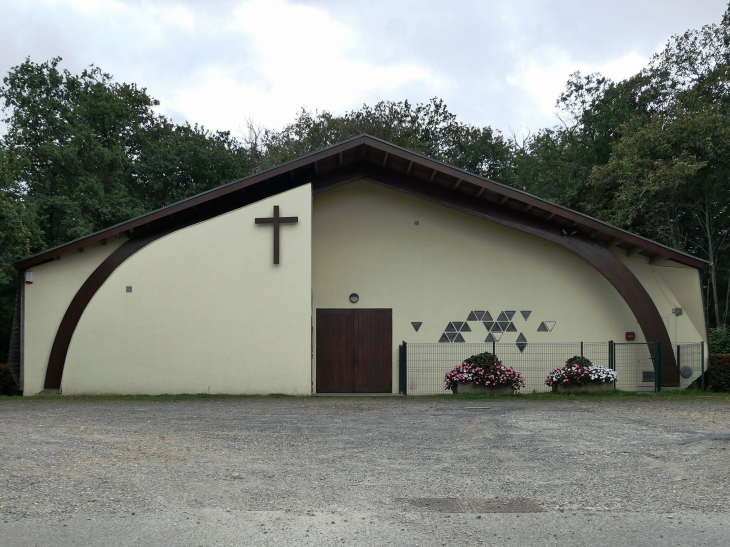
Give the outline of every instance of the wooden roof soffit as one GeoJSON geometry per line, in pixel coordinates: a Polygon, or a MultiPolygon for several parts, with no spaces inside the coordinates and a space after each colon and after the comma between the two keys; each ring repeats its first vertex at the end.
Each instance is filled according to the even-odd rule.
{"type": "Polygon", "coordinates": [[[620,238],[613,238],[607,245],[607,247],[610,248],[618,247],[621,242],[622,244],[623,240],[620,238]]]}

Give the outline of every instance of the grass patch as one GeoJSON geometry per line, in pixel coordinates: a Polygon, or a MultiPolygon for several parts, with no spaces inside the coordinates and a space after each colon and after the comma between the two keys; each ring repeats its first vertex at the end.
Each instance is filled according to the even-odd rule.
{"type": "Polygon", "coordinates": [[[23,396],[0,396],[0,402],[9,401],[27,402],[40,400],[49,401],[69,402],[82,401],[166,401],[173,402],[188,400],[215,399],[225,400],[228,399],[252,399],[275,398],[297,398],[295,396],[279,393],[264,395],[211,394],[207,393],[200,393],[198,394],[188,394],[132,395],[73,395],[69,396],[61,395],[38,395],[25,397],[23,396]]]}
{"type": "Polygon", "coordinates": [[[499,399],[522,400],[554,400],[558,401],[573,400],[641,400],[651,401],[658,400],[690,400],[707,398],[715,400],[730,400],[730,393],[701,391],[700,389],[684,389],[680,390],[663,390],[657,393],[641,393],[619,390],[604,392],[573,393],[569,394],[548,392],[544,393],[526,393],[515,395],[502,395],[464,394],[446,394],[433,396],[440,399],[499,399]]]}
{"type": "MultiPolygon", "coordinates": [[[[541,401],[546,400],[563,401],[570,400],[583,401],[620,400],[643,401],[657,401],[670,400],[687,401],[705,399],[717,401],[730,401],[730,393],[714,392],[703,392],[698,389],[685,389],[681,390],[664,390],[658,393],[641,393],[621,391],[563,394],[549,392],[543,393],[526,393],[515,395],[449,394],[426,396],[415,396],[399,398],[398,401],[416,401],[431,398],[445,400],[471,400],[496,399],[518,401],[541,401]]],[[[126,395],[85,395],[65,396],[61,395],[13,396],[0,396],[0,402],[26,402],[39,401],[72,402],[127,401],[172,402],[194,400],[275,399],[279,398],[300,399],[313,399],[308,396],[296,396],[279,393],[264,395],[248,395],[199,393],[195,394],[126,395]]],[[[361,400],[359,397],[352,400],[361,400]]]]}

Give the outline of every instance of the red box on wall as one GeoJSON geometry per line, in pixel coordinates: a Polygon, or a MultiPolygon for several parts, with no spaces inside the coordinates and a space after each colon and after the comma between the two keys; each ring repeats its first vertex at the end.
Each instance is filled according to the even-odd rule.
{"type": "Polygon", "coordinates": [[[625,338],[627,341],[631,341],[635,340],[635,333],[633,332],[626,332],[625,334],[625,338]]]}

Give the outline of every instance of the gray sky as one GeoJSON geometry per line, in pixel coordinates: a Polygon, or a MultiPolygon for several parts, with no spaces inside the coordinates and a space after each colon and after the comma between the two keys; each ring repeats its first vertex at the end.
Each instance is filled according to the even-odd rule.
{"type": "Polygon", "coordinates": [[[522,134],[557,123],[555,101],[571,72],[599,72],[619,80],[637,72],[671,35],[721,20],[727,0],[511,0],[505,1],[363,0],[35,0],[0,0],[0,71],[2,75],[29,56],[37,63],[61,55],[64,67],[76,72],[93,63],[122,81],[135,82],[161,101],[160,112],[181,123],[186,120],[242,136],[246,118],[275,129],[292,120],[301,106],[338,113],[383,99],[420,102],[439,95],[462,121],[522,134]]]}

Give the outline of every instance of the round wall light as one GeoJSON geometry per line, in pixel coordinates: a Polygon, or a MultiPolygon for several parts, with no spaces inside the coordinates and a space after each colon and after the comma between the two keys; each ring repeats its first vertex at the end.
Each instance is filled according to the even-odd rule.
{"type": "Polygon", "coordinates": [[[680,374],[684,379],[692,377],[693,371],[692,367],[688,366],[682,366],[680,370],[680,374]]]}
{"type": "Polygon", "coordinates": [[[352,293],[349,297],[349,301],[354,304],[355,302],[356,304],[359,300],[359,295],[356,293],[352,293]]]}

